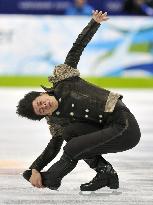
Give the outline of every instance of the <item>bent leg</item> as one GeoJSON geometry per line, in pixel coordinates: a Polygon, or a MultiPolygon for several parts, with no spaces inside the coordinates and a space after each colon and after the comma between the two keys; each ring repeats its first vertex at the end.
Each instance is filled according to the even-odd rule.
{"type": "MultiPolygon", "coordinates": [[[[80,189],[82,191],[94,191],[103,187],[107,186],[112,189],[116,189],[119,188],[119,181],[117,173],[116,173],[111,164],[104,159],[101,155],[98,155],[94,156],[90,157],[92,158],[83,159],[89,166],[97,172],[96,176],[89,182],[84,184],[81,184],[80,189]]],[[[94,133],[94,132],[102,129],[102,127],[98,127],[93,125],[95,124],[79,123],[71,123],[65,130],[64,135],[63,137],[69,141],[74,138],[79,138],[77,137],[88,133],[94,133]]]]}
{"type": "MultiPolygon", "coordinates": [[[[119,188],[119,179],[117,174],[110,163],[105,160],[100,154],[109,153],[123,151],[129,149],[133,147],[139,142],[140,136],[140,131],[137,123],[134,117],[131,113],[127,113],[126,115],[127,123],[128,124],[124,123],[124,119],[119,123],[119,127],[121,127],[121,129],[119,129],[118,135],[115,136],[114,139],[112,138],[107,142],[97,146],[96,149],[90,150],[83,155],[81,156],[86,163],[93,169],[97,172],[96,176],[89,182],[81,185],[80,187],[81,191],[94,191],[100,188],[107,186],[112,189],[116,189],[119,188]],[[86,156],[86,159],[82,157],[86,156]],[[124,126],[127,125],[129,126],[124,126]]],[[[84,125],[78,126],[72,125],[66,130],[68,134],[66,134],[68,141],[74,139],[78,139],[79,136],[83,136],[88,133],[90,133],[94,134],[98,131],[102,130],[102,128],[92,129],[93,124],[91,127],[82,126],[84,125]]],[[[110,126],[113,129],[116,124],[112,121],[112,124],[106,124],[104,129],[108,129],[110,126]]],[[[75,147],[79,149],[80,143],[76,144],[75,142],[75,147]]],[[[85,140],[85,144],[89,142],[85,140]]],[[[117,124],[118,120],[118,117],[116,121],[117,124]]],[[[74,156],[73,153],[72,156],[74,156]]]]}
{"type": "MultiPolygon", "coordinates": [[[[76,122],[72,123],[64,129],[64,132],[62,138],[63,136],[63,139],[67,141],[67,142],[74,138],[81,136],[85,134],[92,133],[102,129],[103,128],[99,125],[94,123],[84,122],[76,122]]],[[[97,165],[99,160],[103,161],[104,164],[108,163],[107,162],[101,155],[97,155],[90,158],[83,159],[90,167],[91,168],[95,169],[97,165]]]]}
{"type": "Polygon", "coordinates": [[[96,155],[101,155],[101,154],[118,152],[123,151],[129,149],[133,147],[139,142],[140,136],[140,132],[139,127],[134,117],[131,113],[125,112],[124,113],[124,119],[119,121],[118,118],[119,113],[115,114],[114,121],[112,121],[110,125],[103,129],[90,133],[86,134],[73,138],[69,141],[68,142],[63,149],[67,153],[74,159],[81,160],[79,159],[89,158],[96,155]]]}

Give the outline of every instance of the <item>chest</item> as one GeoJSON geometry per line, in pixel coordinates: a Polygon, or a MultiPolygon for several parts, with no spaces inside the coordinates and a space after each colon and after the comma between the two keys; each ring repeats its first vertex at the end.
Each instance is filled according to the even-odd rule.
{"type": "Polygon", "coordinates": [[[59,106],[57,110],[55,111],[54,116],[64,118],[68,118],[73,121],[77,120],[82,121],[93,121],[98,123],[102,123],[103,121],[104,114],[102,111],[102,105],[100,101],[93,97],[83,93],[79,92],[71,91],[72,92],[68,92],[67,95],[59,97],[59,106]]]}

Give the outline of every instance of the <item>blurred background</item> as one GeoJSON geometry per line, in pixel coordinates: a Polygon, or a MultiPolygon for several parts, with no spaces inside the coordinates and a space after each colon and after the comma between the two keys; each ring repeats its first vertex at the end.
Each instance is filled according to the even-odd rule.
{"type": "MultiPolygon", "coordinates": [[[[1,101],[0,112],[0,177],[1,181],[0,190],[1,199],[0,204],[19,204],[19,199],[22,204],[28,204],[23,196],[27,190],[27,196],[31,197],[30,186],[23,179],[19,178],[19,173],[28,168],[31,164],[46,146],[51,137],[45,119],[40,122],[35,122],[20,118],[16,114],[16,106],[19,100],[28,92],[32,90],[41,90],[39,85],[52,86],[48,81],[47,77],[53,72],[54,66],[63,63],[67,53],[78,35],[90,20],[91,16],[92,10],[96,10],[108,11],[109,21],[103,23],[96,34],[83,53],[78,66],[82,77],[99,86],[113,90],[124,95],[123,100],[135,115],[141,128],[142,138],[139,144],[132,150],[126,152],[107,155],[105,159],[110,160],[121,175],[121,186],[123,191],[126,195],[126,200],[124,204],[130,204],[131,200],[135,200],[135,204],[152,204],[153,200],[153,192],[148,192],[149,188],[153,185],[153,158],[152,132],[153,114],[153,0],[42,0],[0,0],[0,97],[1,101]],[[12,201],[7,200],[9,194],[11,197],[12,201]],[[16,195],[16,201],[12,199],[16,195]],[[128,185],[129,189],[124,188],[128,185]]],[[[75,203],[72,199],[77,188],[81,182],[87,182],[94,174],[93,170],[88,170],[87,165],[80,161],[79,165],[65,181],[65,188],[70,190],[70,199],[75,203]],[[74,188],[71,181],[74,181],[74,188]]],[[[118,191],[119,198],[111,198],[114,204],[119,204],[119,200],[124,200],[125,196],[118,191]]],[[[91,200],[93,205],[99,203],[91,200]]],[[[40,202],[38,204],[46,204],[46,201],[40,202]]],[[[54,203],[57,202],[56,196],[54,196],[54,203]]],[[[79,204],[83,204],[81,197],[79,204]]],[[[29,202],[29,204],[34,204],[34,202],[29,202]]]]}
{"type": "Polygon", "coordinates": [[[101,85],[101,76],[103,79],[103,86],[140,87],[152,87],[153,63],[153,0],[109,0],[105,1],[101,0],[49,0],[0,0],[0,85],[5,86],[37,86],[43,82],[47,83],[46,78],[53,70],[55,65],[63,63],[67,53],[71,47],[78,34],[88,22],[90,18],[92,10],[97,10],[107,11],[111,19],[102,25],[99,30],[85,50],[78,66],[83,77],[92,77],[89,80],[101,85]],[[119,82],[116,78],[121,77],[119,82]],[[104,77],[107,77],[106,82],[104,77]]]}

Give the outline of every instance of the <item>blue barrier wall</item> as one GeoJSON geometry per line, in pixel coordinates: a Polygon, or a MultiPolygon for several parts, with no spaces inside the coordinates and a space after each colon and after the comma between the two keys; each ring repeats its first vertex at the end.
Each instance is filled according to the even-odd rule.
{"type": "MultiPolygon", "coordinates": [[[[64,14],[66,9],[73,4],[73,0],[27,0],[0,0],[0,13],[3,14],[64,14]]],[[[106,11],[110,14],[112,15],[121,14],[122,12],[123,4],[125,0],[109,0],[105,1],[101,0],[88,0],[88,3],[95,9],[106,11]]]]}

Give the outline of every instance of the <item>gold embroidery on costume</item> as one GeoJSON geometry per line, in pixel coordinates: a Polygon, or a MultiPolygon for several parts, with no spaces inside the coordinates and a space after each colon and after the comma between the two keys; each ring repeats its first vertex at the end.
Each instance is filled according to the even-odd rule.
{"type": "Polygon", "coordinates": [[[118,100],[121,95],[116,93],[110,92],[107,99],[105,106],[105,108],[104,112],[113,112],[113,111],[118,100]]]}
{"type": "Polygon", "coordinates": [[[49,129],[52,136],[62,136],[62,135],[64,128],[61,126],[57,124],[53,123],[52,123],[49,125],[49,129]]]}
{"type": "Polygon", "coordinates": [[[49,82],[55,83],[60,81],[71,77],[80,76],[80,73],[78,69],[75,69],[70,66],[69,66],[66,64],[61,64],[57,66],[56,65],[54,70],[53,72],[53,76],[49,76],[48,78],[49,82]]]}

